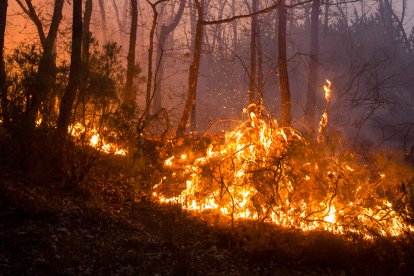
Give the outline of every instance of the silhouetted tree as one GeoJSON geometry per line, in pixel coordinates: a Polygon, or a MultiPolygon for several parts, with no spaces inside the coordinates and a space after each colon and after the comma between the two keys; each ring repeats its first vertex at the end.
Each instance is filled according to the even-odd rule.
{"type": "Polygon", "coordinates": [[[135,57],[136,47],[137,31],[138,9],[138,5],[137,0],[131,0],[131,25],[130,34],[129,47],[127,59],[127,69],[126,82],[124,94],[124,105],[126,106],[135,107],[135,93],[133,85],[133,81],[135,74],[135,57]]]}
{"type": "Polygon", "coordinates": [[[188,84],[188,91],[187,98],[181,119],[176,132],[176,136],[179,137],[183,136],[185,132],[187,123],[190,117],[193,108],[195,110],[195,103],[197,86],[198,78],[198,74],[200,65],[200,61],[202,45],[203,31],[203,26],[202,22],[204,18],[203,8],[204,6],[204,0],[194,0],[195,5],[197,12],[197,21],[195,35],[194,50],[193,57],[193,61],[190,67],[189,73],[188,84]]]}
{"type": "MultiPolygon", "coordinates": [[[[249,103],[251,104],[255,103],[255,98],[257,91],[257,50],[256,46],[257,40],[257,34],[258,30],[257,25],[257,15],[255,15],[251,17],[251,26],[250,49],[250,67],[249,88],[248,92],[249,98],[249,103]]],[[[251,11],[253,13],[257,12],[258,2],[259,1],[253,0],[252,0],[252,4],[251,11]]]]}
{"type": "Polygon", "coordinates": [[[4,0],[0,2],[0,97],[2,113],[2,118],[4,123],[8,124],[7,111],[6,113],[8,99],[7,98],[7,92],[6,75],[4,57],[4,43],[5,31],[7,20],[7,14],[8,0],[4,0]]]}
{"type": "Polygon", "coordinates": [[[164,74],[164,62],[162,56],[165,50],[165,46],[168,38],[171,33],[175,30],[183,14],[185,6],[187,1],[185,0],[180,1],[180,5],[176,15],[175,15],[170,24],[166,25],[163,24],[160,29],[158,39],[158,44],[156,58],[157,66],[155,83],[154,84],[154,89],[153,112],[156,114],[161,110],[162,106],[162,99],[161,88],[164,74]]]}
{"type": "Polygon", "coordinates": [[[71,120],[71,113],[76,94],[80,84],[81,76],[81,71],[82,67],[81,58],[82,34],[82,0],[73,0],[73,10],[72,33],[72,46],[70,70],[69,77],[69,81],[62,98],[60,105],[60,109],[57,127],[57,132],[60,137],[65,137],[71,120]]]}
{"type": "Polygon", "coordinates": [[[319,24],[320,4],[320,0],[314,0],[312,5],[311,20],[311,26],[310,49],[310,56],[309,67],[308,82],[306,102],[306,108],[305,110],[307,114],[311,127],[315,127],[316,99],[316,93],[318,82],[318,74],[319,52],[319,24]]]}
{"type": "Polygon", "coordinates": [[[26,6],[20,0],[16,0],[19,5],[22,9],[30,18],[37,28],[40,40],[43,50],[39,63],[37,73],[31,89],[32,97],[31,103],[26,111],[26,116],[24,124],[24,128],[28,131],[27,134],[28,136],[34,128],[38,113],[40,111],[42,104],[49,94],[55,81],[56,63],[54,53],[59,26],[62,18],[62,12],[64,4],[64,0],[55,0],[54,9],[52,18],[47,36],[45,34],[43,25],[37,14],[35,9],[30,0],[25,0],[26,6]]]}
{"type": "Polygon", "coordinates": [[[82,78],[80,91],[82,98],[83,98],[85,90],[87,89],[88,77],[89,73],[90,45],[92,36],[90,30],[90,24],[92,13],[93,5],[92,0],[86,0],[85,5],[85,9],[83,22],[82,41],[82,78]]]}
{"type": "Polygon", "coordinates": [[[288,66],[287,59],[286,49],[287,21],[287,10],[285,6],[285,0],[282,0],[279,2],[280,6],[278,9],[278,56],[279,78],[279,85],[281,97],[281,126],[290,126],[291,120],[291,96],[289,84],[288,66]]]}

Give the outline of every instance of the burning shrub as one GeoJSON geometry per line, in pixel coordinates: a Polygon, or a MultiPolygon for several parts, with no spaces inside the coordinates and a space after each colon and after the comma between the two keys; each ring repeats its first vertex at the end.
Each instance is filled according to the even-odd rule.
{"type": "Polygon", "coordinates": [[[281,128],[273,118],[262,110],[256,113],[250,111],[258,108],[249,108],[246,112],[248,119],[232,132],[227,133],[224,140],[213,142],[208,148],[204,156],[198,157],[194,154],[184,153],[178,157],[172,156],[165,161],[165,166],[172,171],[171,177],[164,177],[162,181],[154,187],[154,195],[163,203],[179,203],[186,209],[195,211],[214,210],[235,219],[254,219],[274,223],[280,226],[301,229],[305,231],[316,230],[326,230],[334,233],[361,236],[368,239],[383,236],[397,236],[414,231],[414,227],[409,223],[410,215],[407,194],[400,186],[414,177],[414,172],[398,162],[385,158],[380,154],[368,157],[347,150],[336,133],[325,131],[322,125],[318,139],[310,134],[304,135],[292,128],[281,128]],[[185,186],[178,185],[183,189],[178,196],[167,196],[163,192],[181,180],[185,179],[185,186]]]}

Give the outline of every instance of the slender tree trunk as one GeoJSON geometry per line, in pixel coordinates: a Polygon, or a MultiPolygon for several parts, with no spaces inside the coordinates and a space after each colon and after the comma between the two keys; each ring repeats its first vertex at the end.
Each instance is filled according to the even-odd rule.
{"type": "MultiPolygon", "coordinates": [[[[120,45],[123,46],[124,44],[124,27],[121,18],[117,2],[117,0],[112,0],[112,2],[115,13],[118,26],[119,33],[120,39],[120,45]]],[[[131,2],[131,7],[133,10],[132,4],[131,2]]]]}
{"type": "Polygon", "coordinates": [[[161,110],[162,106],[162,96],[161,89],[164,73],[164,64],[162,56],[164,51],[166,42],[170,34],[174,31],[182,17],[186,2],[186,0],[182,0],[180,3],[179,9],[174,17],[172,21],[169,25],[162,25],[159,35],[159,40],[157,50],[156,59],[158,68],[156,73],[156,77],[154,86],[154,90],[153,111],[155,115],[161,110]]]}
{"type": "Polygon", "coordinates": [[[285,4],[285,0],[281,0],[280,3],[281,7],[279,7],[278,12],[278,55],[279,77],[279,85],[281,96],[281,125],[284,127],[290,126],[291,122],[291,98],[288,73],[287,54],[286,55],[287,47],[286,37],[287,35],[287,10],[284,6],[285,4]]]}
{"type": "MultiPolygon", "coordinates": [[[[235,51],[238,47],[238,35],[237,26],[237,22],[235,19],[232,23],[233,39],[233,48],[235,51]]],[[[232,0],[232,16],[236,16],[236,1],[234,0],[232,0]]]]}
{"type": "MultiPolygon", "coordinates": [[[[251,104],[255,103],[255,96],[257,92],[257,50],[256,45],[257,39],[256,41],[257,33],[257,16],[252,16],[251,21],[251,26],[250,49],[250,69],[249,88],[248,92],[249,100],[249,104],[251,104]]],[[[253,0],[252,1],[252,13],[256,12],[257,10],[257,2],[259,1],[253,0]]]]}
{"type": "Polygon", "coordinates": [[[135,63],[136,47],[137,31],[138,9],[138,5],[137,0],[131,0],[131,22],[130,37],[128,54],[127,59],[127,71],[124,100],[124,105],[134,107],[135,105],[135,93],[133,85],[133,81],[135,74],[135,63]]]}
{"type": "Polygon", "coordinates": [[[5,30],[7,22],[7,16],[8,0],[4,0],[0,2],[0,94],[1,108],[1,112],[3,123],[7,128],[9,122],[9,118],[7,108],[8,103],[7,96],[7,88],[6,77],[4,57],[4,44],[5,30]]]}
{"type": "Polygon", "coordinates": [[[152,4],[148,1],[151,5],[153,12],[153,17],[152,24],[149,36],[148,58],[147,80],[146,95],[146,105],[145,112],[146,112],[145,116],[149,116],[149,110],[151,103],[152,86],[153,70],[153,59],[154,41],[154,37],[157,24],[158,20],[158,12],[155,4],[152,4]]]}
{"type": "Polygon", "coordinates": [[[176,134],[177,137],[182,137],[185,132],[187,123],[189,118],[193,108],[195,113],[195,103],[197,87],[199,67],[200,67],[200,62],[202,46],[203,31],[203,27],[202,22],[204,19],[203,9],[204,5],[204,0],[194,0],[197,11],[197,21],[195,35],[194,48],[193,61],[190,67],[189,73],[188,84],[188,93],[186,102],[181,119],[178,126],[176,134]]]}
{"type": "Polygon", "coordinates": [[[90,51],[89,53],[91,35],[90,30],[90,24],[92,13],[93,5],[92,0],[86,0],[85,5],[85,9],[83,22],[82,41],[82,67],[83,69],[82,74],[82,78],[80,92],[82,98],[84,98],[87,87],[88,80],[89,74],[89,67],[90,51]]]}
{"type": "Polygon", "coordinates": [[[98,0],[99,5],[100,9],[101,20],[102,28],[103,40],[103,44],[109,43],[108,42],[107,28],[106,13],[104,0],[98,0]]]}
{"type": "Polygon", "coordinates": [[[60,138],[64,138],[67,134],[67,130],[71,120],[71,113],[77,90],[79,87],[81,76],[82,63],[81,62],[82,33],[82,0],[73,0],[73,11],[72,34],[72,45],[71,60],[69,77],[69,81],[65,91],[62,98],[60,106],[60,110],[57,127],[57,132],[60,138]]]}
{"type": "Polygon", "coordinates": [[[316,110],[316,93],[318,81],[318,73],[319,51],[319,28],[320,0],[314,0],[312,5],[311,20],[311,26],[310,49],[310,56],[309,69],[308,82],[306,104],[306,108],[305,110],[309,119],[310,124],[312,128],[316,126],[315,116],[316,110]]]}
{"type": "Polygon", "coordinates": [[[263,61],[263,53],[261,39],[261,26],[260,22],[258,22],[257,31],[256,44],[258,60],[257,75],[257,103],[259,106],[263,106],[264,88],[264,82],[263,61]]]}

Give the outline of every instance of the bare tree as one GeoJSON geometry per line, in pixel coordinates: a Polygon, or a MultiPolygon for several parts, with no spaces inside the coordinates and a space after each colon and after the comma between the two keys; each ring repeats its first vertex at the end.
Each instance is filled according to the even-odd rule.
{"type": "Polygon", "coordinates": [[[146,97],[146,101],[145,116],[149,115],[149,110],[153,97],[151,91],[152,93],[152,89],[153,67],[153,61],[154,41],[154,37],[156,29],[158,23],[158,19],[159,13],[157,9],[157,5],[164,2],[169,1],[167,0],[158,0],[157,2],[153,3],[152,3],[148,0],[146,0],[151,7],[153,12],[153,18],[149,36],[148,59],[147,82],[146,97]]]}
{"type": "Polygon", "coordinates": [[[54,9],[51,22],[47,36],[45,34],[43,25],[35,9],[30,0],[25,0],[25,4],[20,0],[16,0],[16,1],[22,9],[31,19],[37,28],[40,40],[43,50],[42,55],[39,62],[38,69],[31,91],[32,93],[32,101],[26,113],[25,126],[28,130],[35,128],[35,122],[43,101],[51,91],[55,78],[55,66],[54,49],[59,27],[62,17],[62,13],[64,2],[64,0],[55,0],[54,9]]]}
{"type": "Polygon", "coordinates": [[[72,43],[71,60],[69,77],[69,81],[65,91],[62,98],[60,105],[60,111],[57,126],[57,131],[58,135],[62,138],[66,136],[67,130],[71,120],[71,113],[77,90],[78,90],[81,78],[81,72],[82,66],[81,59],[82,37],[82,0],[73,0],[73,10],[72,33],[72,43]]]}
{"type": "Polygon", "coordinates": [[[320,4],[320,0],[314,0],[312,5],[311,20],[311,26],[310,49],[310,54],[309,69],[308,82],[306,104],[306,111],[311,127],[315,127],[316,99],[316,93],[318,81],[318,73],[319,51],[319,24],[320,4]]]}
{"type": "Polygon", "coordinates": [[[8,99],[7,98],[7,90],[6,75],[4,59],[4,43],[5,31],[7,20],[7,16],[8,0],[0,1],[0,97],[2,113],[2,118],[4,123],[6,124],[8,123],[7,112],[6,113],[8,99]]]}
{"type": "Polygon", "coordinates": [[[133,81],[135,74],[135,57],[136,47],[137,31],[138,9],[138,4],[137,0],[131,0],[131,22],[130,37],[128,54],[127,59],[127,72],[124,99],[124,105],[131,106],[135,106],[135,92],[133,86],[133,81]]]}
{"type": "Polygon", "coordinates": [[[181,0],[179,8],[176,14],[170,23],[170,24],[161,26],[158,39],[158,43],[156,59],[158,68],[156,73],[156,77],[154,87],[154,98],[153,111],[156,115],[162,108],[162,103],[161,84],[163,79],[164,67],[164,63],[162,57],[165,50],[165,45],[167,40],[169,36],[176,28],[183,14],[184,9],[186,4],[186,0],[181,0]]]}
{"type": "Polygon", "coordinates": [[[287,10],[285,6],[285,0],[282,0],[279,2],[280,6],[278,9],[278,56],[279,78],[279,85],[281,97],[281,125],[285,127],[286,126],[290,126],[291,122],[291,96],[289,84],[288,67],[286,51],[287,47],[286,45],[287,27],[287,10]]]}
{"type": "Polygon", "coordinates": [[[200,64],[201,52],[202,48],[203,28],[204,13],[203,9],[204,5],[204,0],[194,0],[195,5],[197,12],[197,21],[195,35],[194,50],[193,57],[193,61],[190,67],[189,73],[188,84],[188,93],[187,98],[181,119],[176,132],[176,136],[179,137],[183,136],[185,132],[187,123],[190,117],[191,112],[195,107],[196,92],[198,79],[198,75],[200,64]]]}

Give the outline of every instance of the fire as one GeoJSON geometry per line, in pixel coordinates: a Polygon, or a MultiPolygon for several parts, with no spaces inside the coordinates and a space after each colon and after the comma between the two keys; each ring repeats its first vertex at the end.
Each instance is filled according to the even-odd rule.
{"type": "MultiPolygon", "coordinates": [[[[308,140],[298,131],[292,128],[280,128],[273,118],[264,116],[265,112],[254,113],[245,111],[248,119],[234,130],[227,133],[223,141],[209,145],[204,155],[200,156],[186,152],[181,153],[179,158],[172,156],[165,160],[164,165],[171,173],[171,177],[162,177],[160,182],[153,188],[153,196],[162,203],[178,203],[185,209],[197,212],[211,210],[233,219],[252,219],[264,221],[283,227],[295,228],[303,231],[324,230],[343,235],[357,235],[367,239],[383,236],[398,236],[414,231],[414,227],[409,222],[408,204],[403,207],[398,193],[393,197],[385,196],[395,191],[395,187],[389,183],[389,171],[373,174],[356,154],[351,154],[345,150],[331,150],[321,142],[315,143],[312,139],[308,140]],[[169,196],[164,193],[165,188],[178,190],[176,196],[169,196]]],[[[330,91],[330,82],[324,91],[330,91]]],[[[329,100],[330,92],[326,94],[329,100]]],[[[409,177],[414,177],[411,171],[409,177]]]]}
{"type": "Polygon", "coordinates": [[[318,134],[319,132],[318,141],[321,142],[323,137],[322,134],[328,123],[328,109],[331,97],[331,91],[332,93],[331,87],[332,83],[328,80],[326,80],[327,84],[324,85],[325,96],[326,104],[325,102],[325,107],[323,111],[321,120],[319,124],[319,129],[318,134]]]}
{"type": "MultiPolygon", "coordinates": [[[[103,139],[95,128],[91,129],[90,131],[86,131],[84,125],[80,123],[75,123],[69,127],[69,134],[76,139],[86,139],[88,145],[96,149],[105,153],[119,155],[126,155],[127,151],[118,145],[113,143],[107,142],[103,139]]],[[[114,135],[116,134],[111,134],[114,135]]]]}

